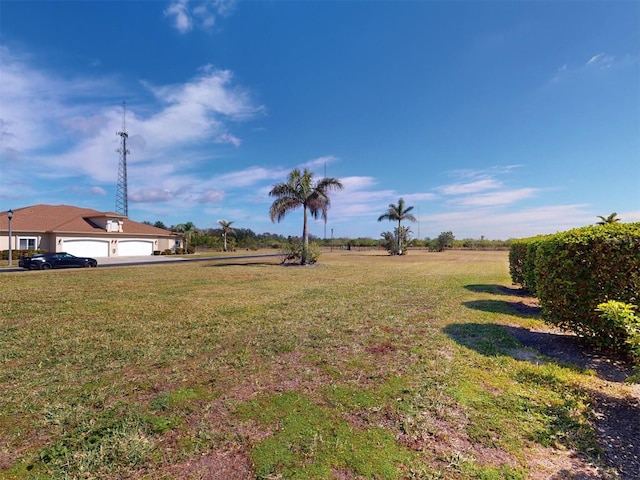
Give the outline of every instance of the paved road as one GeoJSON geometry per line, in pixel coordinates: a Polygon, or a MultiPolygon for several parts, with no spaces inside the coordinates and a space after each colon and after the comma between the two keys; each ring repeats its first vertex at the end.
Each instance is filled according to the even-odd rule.
{"type": "Polygon", "coordinates": [[[265,259],[263,260],[281,258],[282,254],[277,253],[273,254],[256,254],[225,256],[214,256],[216,257],[192,255],[187,257],[175,256],[153,256],[110,257],[98,258],[98,267],[118,266],[127,265],[139,265],[153,263],[182,262],[225,262],[249,259],[256,259],[254,260],[265,259]]]}
{"type": "MultiPolygon", "coordinates": [[[[119,257],[99,257],[95,259],[98,261],[98,267],[110,267],[132,265],[144,265],[154,263],[200,262],[229,262],[245,260],[251,260],[258,261],[262,259],[271,263],[280,263],[276,261],[283,255],[276,253],[274,254],[255,254],[211,257],[195,255],[186,257],[176,256],[157,256],[153,255],[141,256],[119,257]]],[[[0,273],[22,271],[26,272],[27,270],[17,267],[17,260],[11,268],[0,268],[0,273]]]]}

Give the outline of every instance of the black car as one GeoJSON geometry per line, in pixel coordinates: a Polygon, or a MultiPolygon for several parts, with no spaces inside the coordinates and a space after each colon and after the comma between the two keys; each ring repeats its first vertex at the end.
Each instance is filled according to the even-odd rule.
{"type": "Polygon", "coordinates": [[[21,257],[19,260],[19,266],[30,270],[35,269],[45,270],[47,269],[58,268],[97,267],[97,262],[94,258],[79,257],[63,252],[58,252],[56,253],[51,253],[37,254],[31,257],[21,257]]]}

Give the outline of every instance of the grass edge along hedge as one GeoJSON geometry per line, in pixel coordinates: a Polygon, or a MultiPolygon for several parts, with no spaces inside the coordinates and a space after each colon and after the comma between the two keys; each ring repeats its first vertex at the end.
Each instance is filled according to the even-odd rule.
{"type": "Polygon", "coordinates": [[[512,282],[522,286],[539,299],[543,317],[547,322],[585,338],[593,344],[610,350],[628,353],[628,334],[624,326],[611,321],[596,310],[601,303],[613,300],[637,307],[640,302],[640,223],[618,223],[584,227],[549,235],[515,240],[510,248],[509,261],[512,282]]]}

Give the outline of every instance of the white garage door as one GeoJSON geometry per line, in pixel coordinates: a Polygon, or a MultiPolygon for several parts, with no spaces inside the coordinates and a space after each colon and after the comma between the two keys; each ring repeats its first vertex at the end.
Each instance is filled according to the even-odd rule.
{"type": "Polygon", "coordinates": [[[131,240],[120,240],[118,243],[118,256],[130,256],[153,255],[153,241],[131,240]]]}
{"type": "Polygon", "coordinates": [[[81,257],[109,257],[109,241],[82,239],[84,240],[64,240],[64,251],[73,255],[81,257]]]}

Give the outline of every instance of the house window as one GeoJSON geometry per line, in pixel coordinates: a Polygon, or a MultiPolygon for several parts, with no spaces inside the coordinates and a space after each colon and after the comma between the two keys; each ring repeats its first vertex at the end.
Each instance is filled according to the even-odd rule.
{"type": "Polygon", "coordinates": [[[19,249],[22,250],[36,250],[37,246],[37,238],[35,237],[23,237],[19,238],[19,249]]]}

